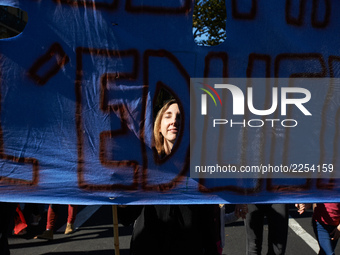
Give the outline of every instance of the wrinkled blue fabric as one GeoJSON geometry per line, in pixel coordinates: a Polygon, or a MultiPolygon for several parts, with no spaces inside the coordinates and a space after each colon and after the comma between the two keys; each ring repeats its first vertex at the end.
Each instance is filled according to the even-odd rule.
{"type": "MultiPolygon", "coordinates": [[[[274,179],[261,181],[250,179],[215,179],[203,180],[189,178],[189,163],[190,117],[189,81],[191,77],[290,77],[297,74],[307,77],[339,77],[339,35],[340,26],[336,16],[340,7],[340,2],[326,1],[314,7],[310,1],[301,7],[296,1],[236,1],[226,0],[227,19],[226,28],[227,39],[220,45],[212,47],[197,46],[192,35],[192,22],[193,2],[181,0],[175,1],[130,1],[126,0],[68,1],[0,0],[0,5],[14,6],[26,11],[29,19],[24,31],[16,37],[0,40],[1,123],[0,138],[0,201],[75,204],[165,204],[254,203],[339,202],[339,179],[274,179]],[[159,162],[152,148],[153,106],[158,90],[162,86],[171,91],[180,103],[184,121],[182,135],[172,155],[165,161],[159,162]]],[[[339,143],[338,132],[339,87],[337,83],[326,106],[325,122],[333,122],[332,129],[322,131],[320,127],[310,130],[316,143],[320,143],[320,135],[324,135],[324,146],[338,147],[339,143]]],[[[339,151],[335,150],[334,155],[325,155],[338,159],[339,151]]]]}

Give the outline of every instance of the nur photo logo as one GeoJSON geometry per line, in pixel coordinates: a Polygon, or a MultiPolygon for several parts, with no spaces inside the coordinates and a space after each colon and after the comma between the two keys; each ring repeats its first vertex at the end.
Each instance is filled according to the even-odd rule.
{"type": "MultiPolygon", "coordinates": [[[[311,98],[311,93],[307,89],[303,88],[295,88],[283,87],[280,91],[281,96],[280,101],[281,111],[281,115],[286,115],[286,109],[288,105],[294,105],[305,115],[312,115],[306,108],[303,104],[307,103],[311,98]],[[294,93],[304,95],[301,98],[293,99],[288,98],[288,95],[294,93]]],[[[215,88],[223,89],[227,89],[231,93],[233,100],[233,115],[244,115],[245,97],[241,89],[235,85],[229,84],[214,84],[215,88]]],[[[272,104],[270,109],[255,109],[253,101],[253,88],[248,86],[246,96],[247,94],[247,100],[246,100],[249,111],[254,114],[260,116],[269,115],[273,113],[277,110],[278,106],[278,88],[272,88],[272,104]]],[[[216,107],[217,105],[214,95],[211,92],[204,88],[199,88],[203,91],[207,93],[207,94],[201,94],[201,115],[207,115],[207,95],[208,94],[211,97],[216,107]]],[[[223,106],[222,101],[219,95],[215,89],[211,86],[207,84],[201,83],[206,87],[212,91],[215,94],[219,101],[221,106],[223,106]]]]}
{"type": "Polygon", "coordinates": [[[190,83],[190,177],[196,178],[290,178],[290,174],[294,174],[297,178],[317,178],[321,172],[329,178],[335,173],[336,165],[333,169],[334,155],[339,155],[338,151],[333,151],[334,143],[340,143],[336,136],[338,128],[336,124],[339,123],[339,108],[332,108],[335,98],[339,98],[340,90],[332,89],[340,84],[340,79],[322,78],[233,78],[191,78],[190,83]],[[325,165],[328,169],[321,170],[325,165]],[[332,95],[330,91],[337,94],[332,95]]]}

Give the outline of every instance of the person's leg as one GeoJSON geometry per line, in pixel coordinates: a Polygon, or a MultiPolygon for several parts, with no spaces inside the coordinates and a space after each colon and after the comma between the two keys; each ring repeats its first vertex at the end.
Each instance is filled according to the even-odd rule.
{"type": "Polygon", "coordinates": [[[69,223],[73,224],[76,218],[77,211],[77,207],[79,206],[75,205],[68,205],[68,216],[67,223],[69,223]]]}
{"type": "Polygon", "coordinates": [[[337,226],[333,226],[322,224],[313,220],[312,219],[313,228],[314,232],[319,244],[320,249],[319,254],[320,255],[331,255],[335,254],[334,252],[337,242],[337,240],[332,241],[331,238],[330,234],[336,227],[337,226]]]}
{"type": "Polygon", "coordinates": [[[46,229],[42,234],[35,237],[36,238],[42,239],[53,240],[53,234],[54,228],[58,213],[59,205],[54,205],[50,204],[48,209],[47,216],[47,220],[46,229]]]}
{"type": "Polygon", "coordinates": [[[26,220],[19,204],[17,204],[16,211],[14,219],[15,226],[13,231],[15,235],[21,235],[26,234],[27,229],[26,231],[27,225],[26,220]]]}
{"type": "Polygon", "coordinates": [[[263,205],[252,204],[248,204],[248,213],[245,220],[246,234],[246,254],[250,255],[261,254],[262,247],[263,233],[263,221],[264,217],[263,210],[263,205]]]}
{"type": "Polygon", "coordinates": [[[70,234],[74,232],[75,231],[74,222],[76,218],[77,210],[77,205],[68,205],[68,215],[66,228],[64,233],[66,234],[70,234]]]}
{"type": "Polygon", "coordinates": [[[51,204],[48,209],[47,216],[47,221],[46,230],[54,230],[55,223],[57,219],[59,207],[59,205],[51,204]]]}
{"type": "Polygon", "coordinates": [[[41,205],[33,203],[26,203],[23,211],[25,218],[30,220],[30,224],[33,226],[38,226],[41,219],[41,214],[40,207],[41,205]]]}
{"type": "Polygon", "coordinates": [[[11,254],[10,253],[8,241],[8,235],[9,229],[11,225],[11,220],[13,220],[14,212],[15,212],[16,204],[10,203],[0,202],[0,254],[7,255],[11,254]]]}
{"type": "Polygon", "coordinates": [[[285,253],[287,241],[288,229],[288,204],[273,204],[267,209],[268,227],[268,255],[280,255],[285,253]]]}

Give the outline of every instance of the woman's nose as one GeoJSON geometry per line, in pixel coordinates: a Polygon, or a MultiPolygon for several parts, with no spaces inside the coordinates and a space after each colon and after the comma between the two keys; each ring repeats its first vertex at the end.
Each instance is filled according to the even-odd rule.
{"type": "Polygon", "coordinates": [[[180,121],[180,118],[178,117],[173,118],[173,121],[172,121],[174,125],[179,125],[180,121]]]}
{"type": "Polygon", "coordinates": [[[171,125],[175,125],[176,123],[176,118],[171,118],[170,123],[171,125]]]}

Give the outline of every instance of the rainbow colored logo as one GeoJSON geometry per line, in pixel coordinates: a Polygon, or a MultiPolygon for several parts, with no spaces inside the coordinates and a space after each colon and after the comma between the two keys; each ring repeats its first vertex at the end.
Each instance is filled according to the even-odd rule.
{"type": "MultiPolygon", "coordinates": [[[[215,105],[216,107],[217,105],[217,103],[213,94],[215,94],[220,103],[221,107],[222,106],[222,102],[220,97],[219,95],[214,88],[207,84],[201,83],[204,86],[208,88],[208,89],[206,89],[202,87],[200,89],[209,95],[212,99],[215,105]],[[208,91],[209,88],[212,92],[212,94],[209,90],[208,91]]],[[[206,94],[202,94],[201,99],[201,113],[202,115],[206,115],[207,113],[207,96],[206,94]]]]}

